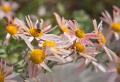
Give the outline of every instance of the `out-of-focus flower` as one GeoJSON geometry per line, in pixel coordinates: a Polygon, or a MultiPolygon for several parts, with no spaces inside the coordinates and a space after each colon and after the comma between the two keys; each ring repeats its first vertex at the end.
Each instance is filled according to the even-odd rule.
{"type": "Polygon", "coordinates": [[[7,17],[7,21],[6,30],[7,34],[5,38],[4,44],[7,44],[5,45],[9,44],[9,40],[11,36],[15,38],[19,38],[22,34],[23,36],[24,30],[23,28],[25,28],[25,25],[23,21],[17,18],[14,18],[12,15],[11,17],[7,17]]]}
{"type": "Polygon", "coordinates": [[[109,13],[106,11],[102,13],[102,15],[101,19],[106,23],[110,26],[109,27],[108,31],[109,31],[108,35],[108,39],[111,39],[113,37],[110,35],[114,34],[117,40],[119,40],[120,26],[120,8],[119,8],[115,6],[113,8],[113,16],[111,17],[109,13]]]}
{"type": "Polygon", "coordinates": [[[2,0],[0,2],[0,19],[3,19],[1,18],[6,17],[13,16],[15,10],[17,10],[18,6],[18,4],[14,2],[2,0]]]}
{"type": "Polygon", "coordinates": [[[14,80],[16,76],[13,72],[13,67],[11,67],[7,66],[6,61],[1,60],[0,63],[0,82],[18,82],[14,80]]]}
{"type": "Polygon", "coordinates": [[[40,16],[44,16],[48,13],[45,11],[47,11],[45,7],[46,6],[40,6],[38,10],[38,15],[40,16]]]}

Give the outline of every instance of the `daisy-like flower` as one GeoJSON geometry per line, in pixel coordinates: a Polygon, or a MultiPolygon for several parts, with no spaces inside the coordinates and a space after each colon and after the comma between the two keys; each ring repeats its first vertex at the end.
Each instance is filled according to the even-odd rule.
{"type": "Polygon", "coordinates": [[[95,46],[91,46],[90,48],[90,46],[86,46],[80,42],[75,42],[73,46],[74,49],[76,54],[78,54],[81,58],[81,56],[85,58],[85,65],[89,65],[87,64],[92,63],[95,67],[100,69],[101,71],[105,72],[106,70],[102,65],[97,63],[97,61],[95,57],[99,52],[100,51],[97,51],[95,46]]]}
{"type": "Polygon", "coordinates": [[[120,8],[119,8],[115,6],[113,8],[113,16],[109,16],[111,15],[106,11],[102,13],[102,15],[101,19],[106,23],[109,25],[109,31],[108,29],[109,32],[107,38],[108,36],[108,40],[111,39],[112,35],[114,34],[117,40],[119,40],[120,28],[120,8]]]}
{"type": "Polygon", "coordinates": [[[4,17],[12,16],[13,15],[15,10],[18,8],[18,4],[14,2],[2,0],[0,2],[0,19],[2,19],[4,17]]]}
{"type": "Polygon", "coordinates": [[[67,38],[72,42],[77,38],[72,34],[70,29],[68,27],[67,21],[69,20],[67,20],[63,17],[61,17],[56,13],[54,13],[55,16],[59,26],[63,33],[63,36],[67,38]]]}
{"type": "Polygon", "coordinates": [[[14,79],[16,75],[11,71],[13,71],[13,67],[10,67],[6,65],[6,61],[1,60],[0,63],[0,82],[18,82],[14,80],[14,79]]]}
{"type": "Polygon", "coordinates": [[[86,44],[91,44],[92,46],[92,42],[88,39],[94,38],[96,36],[92,33],[85,33],[85,31],[84,30],[79,28],[77,21],[73,20],[74,21],[70,20],[66,20],[63,16],[62,18],[56,13],[54,13],[55,16],[57,21],[60,28],[63,32],[64,34],[63,33],[64,36],[63,37],[67,38],[72,42],[73,42],[77,39],[79,39],[86,44]]]}
{"type": "MultiPolygon", "coordinates": [[[[63,61],[63,63],[72,61],[72,57],[69,57],[69,54],[71,54],[73,52],[69,50],[63,48],[66,48],[66,46],[59,42],[57,42],[52,40],[47,40],[43,42],[43,45],[42,45],[43,47],[46,50],[46,53],[48,53],[49,55],[52,55],[59,59],[56,59],[57,60],[60,61],[60,62],[63,61]],[[61,61],[60,60],[61,60],[61,61]]],[[[51,58],[51,59],[53,59],[51,58]]],[[[52,57],[52,56],[51,56],[52,57]]]]}
{"type": "Polygon", "coordinates": [[[102,20],[101,23],[99,23],[98,27],[97,24],[96,20],[93,20],[94,30],[95,28],[95,34],[97,35],[96,39],[97,39],[100,45],[105,51],[107,55],[110,59],[110,60],[114,60],[112,59],[117,60],[117,56],[113,54],[111,54],[112,51],[108,48],[106,46],[106,42],[107,42],[105,37],[102,32],[102,20]]]}
{"type": "Polygon", "coordinates": [[[45,26],[42,24],[44,23],[42,19],[39,21],[41,21],[40,23],[37,19],[35,23],[33,22],[32,21],[29,15],[26,17],[26,19],[27,25],[25,29],[25,35],[29,36],[29,41],[31,42],[34,38],[38,40],[38,39],[42,38],[45,34],[55,29],[56,28],[52,28],[51,25],[45,26]]]}
{"type": "Polygon", "coordinates": [[[23,29],[25,26],[24,22],[21,22],[23,21],[17,18],[15,18],[11,16],[12,17],[7,17],[7,21],[6,30],[7,34],[5,38],[4,44],[9,44],[9,40],[11,36],[15,38],[19,38],[21,35],[22,34],[23,35],[24,30],[23,29]]]}
{"type": "Polygon", "coordinates": [[[93,33],[85,33],[85,31],[81,28],[79,28],[77,21],[73,20],[74,21],[70,20],[67,22],[69,29],[70,27],[70,29],[72,33],[76,38],[76,40],[80,40],[80,42],[81,42],[85,45],[93,45],[93,43],[89,40],[92,39],[93,39],[97,36],[93,33]]]}
{"type": "Polygon", "coordinates": [[[27,63],[28,61],[29,69],[28,67],[29,71],[29,77],[35,76],[36,74],[38,71],[37,72],[35,71],[34,70],[37,69],[41,69],[41,67],[42,67],[48,71],[51,72],[51,70],[45,63],[46,60],[48,56],[47,55],[44,50],[40,49],[33,49],[32,51],[31,49],[30,55],[29,53],[26,59],[27,63]],[[30,69],[34,69],[32,70],[30,69]],[[33,70],[34,72],[32,72],[33,70]],[[33,66],[34,66],[34,67],[33,68],[33,66]],[[34,73],[35,73],[35,74],[34,75],[34,73]]]}

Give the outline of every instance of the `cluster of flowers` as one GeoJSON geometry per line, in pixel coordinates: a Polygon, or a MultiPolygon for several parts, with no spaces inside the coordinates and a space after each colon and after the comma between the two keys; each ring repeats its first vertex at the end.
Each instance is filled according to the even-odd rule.
{"type": "MultiPolygon", "coordinates": [[[[86,66],[90,63],[91,63],[97,68],[104,72],[108,71],[99,63],[98,62],[96,56],[100,53],[102,49],[108,57],[111,62],[115,62],[115,63],[119,61],[119,56],[118,58],[116,54],[110,54],[113,53],[106,45],[107,41],[111,39],[113,34],[115,35],[117,40],[119,39],[120,27],[120,8],[116,7],[114,7],[113,12],[113,17],[111,17],[109,13],[106,11],[102,13],[101,21],[98,25],[96,21],[94,18],[93,23],[94,31],[87,33],[79,26],[76,20],[68,20],[63,17],[61,17],[56,13],[54,13],[55,17],[57,21],[58,25],[62,32],[58,35],[48,33],[54,30],[55,32],[55,28],[52,28],[51,25],[44,25],[44,21],[41,19],[37,19],[36,21],[32,21],[31,17],[29,15],[25,17],[25,20],[20,19],[16,17],[14,17],[14,11],[19,6],[12,2],[6,2],[1,0],[0,3],[0,17],[1,19],[6,18],[7,20],[6,28],[7,34],[3,45],[7,45],[9,42],[10,37],[12,37],[16,39],[20,39],[24,40],[30,51],[29,52],[24,58],[25,61],[28,65],[28,70],[27,68],[29,78],[31,78],[35,77],[44,69],[47,71],[52,72],[52,71],[47,64],[50,61],[54,61],[58,63],[56,64],[63,64],[72,62],[77,59],[83,59],[84,65],[86,66]],[[102,25],[102,21],[104,21],[107,25],[108,23],[109,31],[107,38],[103,35],[102,30],[104,29],[102,25]],[[36,46],[35,46],[31,43],[35,40],[36,40],[38,45],[36,46]]],[[[16,82],[9,78],[10,73],[6,72],[6,67],[7,65],[5,61],[1,60],[0,65],[0,82],[16,82]]],[[[120,66],[119,68],[118,73],[120,70],[120,66]]]]}

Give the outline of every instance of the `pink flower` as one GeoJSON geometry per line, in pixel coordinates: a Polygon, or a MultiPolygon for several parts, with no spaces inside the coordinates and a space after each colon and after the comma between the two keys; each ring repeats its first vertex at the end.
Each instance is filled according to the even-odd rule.
{"type": "Polygon", "coordinates": [[[13,67],[11,67],[7,66],[6,62],[2,60],[0,62],[0,82],[18,82],[14,80],[15,76],[16,76],[13,72],[13,67]]]}
{"type": "Polygon", "coordinates": [[[6,17],[13,16],[14,15],[14,11],[18,8],[18,4],[14,2],[2,0],[0,2],[0,19],[4,18],[2,17],[6,17]]]}
{"type": "Polygon", "coordinates": [[[117,58],[116,54],[110,54],[115,52],[113,52],[108,48],[106,46],[106,42],[107,42],[105,37],[101,31],[102,29],[102,22],[97,25],[97,21],[95,20],[93,20],[94,30],[95,28],[95,34],[97,35],[96,39],[98,40],[100,46],[103,48],[107,55],[110,59],[110,60],[114,61],[112,60],[116,61],[118,57],[117,58]]]}
{"type": "Polygon", "coordinates": [[[120,26],[120,8],[119,8],[115,6],[113,8],[113,16],[112,16],[106,11],[102,13],[102,15],[101,19],[107,24],[108,24],[109,28],[108,29],[107,37],[109,41],[111,39],[113,34],[115,35],[117,41],[118,40],[119,40],[120,26]]]}

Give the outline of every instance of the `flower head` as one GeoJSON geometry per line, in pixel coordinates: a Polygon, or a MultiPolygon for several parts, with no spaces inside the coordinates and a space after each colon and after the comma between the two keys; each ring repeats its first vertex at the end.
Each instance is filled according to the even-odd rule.
{"type": "Polygon", "coordinates": [[[14,11],[18,8],[18,4],[14,2],[1,0],[0,3],[0,14],[1,12],[0,19],[3,19],[1,18],[6,17],[13,16],[14,15],[14,11]]]}
{"type": "Polygon", "coordinates": [[[34,49],[31,53],[30,58],[31,61],[36,64],[39,64],[43,62],[46,56],[43,50],[38,49],[34,49]]]}
{"type": "Polygon", "coordinates": [[[102,17],[101,18],[105,23],[109,25],[109,31],[108,29],[109,33],[108,31],[108,36],[110,37],[107,38],[110,39],[112,38],[112,36],[109,36],[110,35],[113,35],[114,34],[117,40],[119,39],[120,27],[120,18],[119,20],[120,14],[120,8],[119,8],[115,6],[113,8],[113,16],[109,16],[111,15],[106,11],[102,13],[102,17]],[[110,34],[111,32],[112,34],[110,34]]]}
{"type": "Polygon", "coordinates": [[[6,61],[1,60],[0,63],[0,82],[11,82],[9,81],[13,82],[11,81],[16,82],[18,82],[13,79],[14,77],[15,79],[15,74],[13,72],[13,67],[10,67],[6,65],[6,61]]]}

